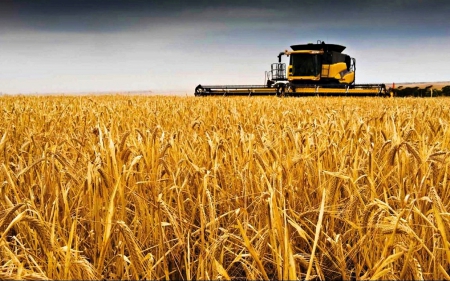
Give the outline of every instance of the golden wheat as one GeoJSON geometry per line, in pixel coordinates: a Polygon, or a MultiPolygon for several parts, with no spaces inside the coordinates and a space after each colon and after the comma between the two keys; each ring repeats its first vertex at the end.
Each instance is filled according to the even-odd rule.
{"type": "Polygon", "coordinates": [[[0,279],[218,279],[235,280],[258,279],[416,279],[450,279],[449,210],[450,101],[446,99],[309,98],[209,98],[153,97],[112,95],[87,97],[29,96],[0,96],[0,279]]]}

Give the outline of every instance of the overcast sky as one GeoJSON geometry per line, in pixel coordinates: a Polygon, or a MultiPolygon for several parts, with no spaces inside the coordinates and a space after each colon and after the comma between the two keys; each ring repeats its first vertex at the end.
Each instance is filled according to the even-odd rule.
{"type": "Polygon", "coordinates": [[[164,1],[36,0],[0,0],[0,93],[59,93],[148,90],[164,93],[192,93],[198,84],[263,84],[264,73],[277,58],[278,53],[294,45],[320,41],[348,46],[344,53],[357,59],[356,83],[429,82],[450,80],[450,1],[446,0],[348,0],[332,1],[322,0],[244,1],[208,1],[204,0],[184,1],[164,1]]]}

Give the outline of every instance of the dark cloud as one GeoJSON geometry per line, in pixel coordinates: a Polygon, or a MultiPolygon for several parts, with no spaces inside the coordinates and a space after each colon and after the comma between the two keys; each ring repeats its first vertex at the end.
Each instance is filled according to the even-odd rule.
{"type": "Polygon", "coordinates": [[[237,0],[223,1],[208,1],[204,0],[182,1],[169,0],[165,1],[111,0],[107,1],[99,0],[79,0],[75,1],[47,0],[7,0],[0,2],[0,23],[3,29],[26,29],[52,31],[112,32],[137,28],[147,25],[156,24],[174,24],[219,22],[244,25],[272,23],[312,25],[323,27],[335,25],[339,27],[343,25],[353,27],[372,25],[372,27],[385,26],[409,25],[413,27],[424,27],[443,31],[448,29],[447,18],[450,13],[450,1],[442,0],[401,0],[387,1],[361,0],[357,1],[349,0],[334,1],[330,0],[310,0],[258,1],[254,0],[246,1],[237,0]]]}

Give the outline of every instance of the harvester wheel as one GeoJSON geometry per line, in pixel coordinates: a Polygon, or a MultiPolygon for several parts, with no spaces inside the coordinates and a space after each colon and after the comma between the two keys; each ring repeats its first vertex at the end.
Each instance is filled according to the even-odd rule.
{"type": "Polygon", "coordinates": [[[278,85],[276,91],[277,98],[278,97],[285,97],[285,91],[286,93],[285,85],[278,85]]]}

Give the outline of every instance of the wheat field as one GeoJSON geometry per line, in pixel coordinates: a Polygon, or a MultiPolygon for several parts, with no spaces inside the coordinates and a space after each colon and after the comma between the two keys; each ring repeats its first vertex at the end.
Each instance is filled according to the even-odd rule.
{"type": "Polygon", "coordinates": [[[290,98],[154,97],[111,95],[107,96],[0,96],[0,279],[38,280],[43,279],[158,279],[285,280],[450,279],[449,207],[450,103],[448,99],[337,98],[290,98]]]}

